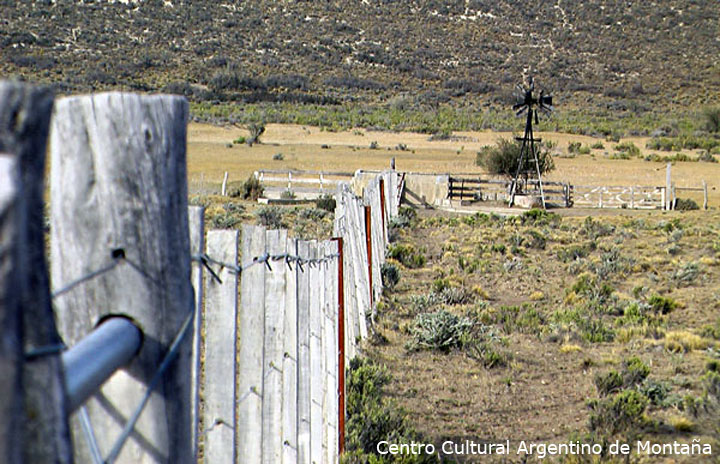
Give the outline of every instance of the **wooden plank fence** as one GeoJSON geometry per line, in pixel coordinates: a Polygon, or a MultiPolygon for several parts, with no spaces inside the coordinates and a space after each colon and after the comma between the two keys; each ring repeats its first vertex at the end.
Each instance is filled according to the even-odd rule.
{"type": "MultiPolygon", "coordinates": [[[[212,428],[219,421],[205,413],[204,436],[200,437],[203,454],[209,462],[316,463],[334,463],[338,461],[344,420],[344,386],[341,382],[350,359],[358,353],[360,340],[367,335],[368,320],[373,314],[372,302],[382,291],[380,269],[384,258],[389,217],[398,208],[390,189],[397,189],[397,172],[387,171],[378,175],[366,188],[363,197],[355,196],[346,182],[338,185],[335,233],[343,240],[327,241],[308,241],[289,238],[286,231],[247,225],[243,227],[238,261],[222,250],[233,248],[233,238],[220,248],[211,246],[218,231],[208,231],[207,259],[213,271],[222,281],[239,280],[240,294],[239,305],[229,297],[222,303],[211,299],[211,288],[219,285],[215,277],[206,277],[204,326],[205,362],[204,385],[211,385],[209,353],[220,338],[228,339],[232,318],[237,316],[237,388],[235,393],[228,379],[226,388],[200,387],[205,404],[229,404],[232,398],[237,405],[234,444],[211,439],[212,428]],[[227,315],[225,323],[210,324],[209,311],[227,315]],[[370,236],[366,235],[365,208],[369,208],[370,236]],[[344,314],[342,335],[338,333],[340,312],[344,314]]],[[[228,376],[232,368],[226,367],[223,375],[228,376]]]]}
{"type": "Polygon", "coordinates": [[[254,173],[254,177],[263,184],[264,192],[264,197],[274,199],[279,198],[288,191],[298,199],[313,199],[325,195],[333,195],[339,183],[352,181],[354,174],[350,172],[320,171],[311,170],[259,170],[254,173]]]}
{"type": "Polygon", "coordinates": [[[4,462],[178,463],[203,461],[207,463],[336,463],[339,459],[344,437],[344,376],[350,359],[358,353],[382,289],[380,272],[387,244],[387,225],[398,210],[398,173],[382,171],[370,183],[361,198],[353,194],[348,183],[322,179],[323,185],[332,183],[337,202],[335,229],[337,241],[305,241],[288,237],[288,231],[246,225],[239,231],[204,231],[203,208],[187,205],[186,140],[188,105],[184,98],[114,92],[62,98],[51,113],[52,95],[28,85],[0,82],[0,153],[0,192],[0,248],[9,252],[0,254],[0,372],[5,380],[0,389],[0,459],[4,462]],[[79,399],[77,412],[67,409],[62,354],[67,345],[79,345],[105,321],[120,318],[135,338],[131,350],[79,399]],[[44,254],[43,175],[48,130],[51,156],[51,271],[54,290],[51,295],[44,254]]]}
{"type": "MultiPolygon", "coordinates": [[[[702,208],[706,210],[708,206],[707,195],[707,185],[704,180],[701,187],[676,187],[669,179],[666,186],[590,186],[576,185],[563,182],[544,181],[543,186],[546,200],[557,205],[567,207],[602,208],[657,209],[675,209],[678,192],[691,192],[703,195],[702,208]]],[[[459,200],[463,202],[492,201],[506,201],[509,197],[510,181],[497,179],[488,179],[479,177],[468,177],[450,176],[448,198],[452,200],[459,200]]],[[[537,184],[537,181],[529,181],[530,185],[537,184]]]]}
{"type": "MultiPolygon", "coordinates": [[[[481,201],[506,201],[509,197],[511,181],[496,179],[488,179],[479,177],[465,177],[449,176],[449,190],[448,197],[452,200],[457,200],[470,202],[481,201]]],[[[547,202],[553,203],[561,206],[568,207],[573,206],[572,187],[567,183],[548,181],[543,181],[543,191],[547,202]]],[[[528,184],[537,186],[537,181],[528,181],[528,184]]],[[[539,189],[537,193],[539,196],[539,189]]]]}

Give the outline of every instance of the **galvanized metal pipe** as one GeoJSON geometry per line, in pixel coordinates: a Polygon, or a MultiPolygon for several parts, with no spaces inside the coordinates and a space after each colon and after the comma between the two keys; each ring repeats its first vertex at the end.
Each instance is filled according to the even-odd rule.
{"type": "Polygon", "coordinates": [[[142,342],[142,333],[129,319],[122,317],[111,317],[102,323],[92,332],[74,346],[63,353],[61,357],[64,368],[65,381],[67,390],[67,407],[71,413],[80,406],[99,389],[102,384],[119,368],[129,363],[139,350],[142,342]]]}

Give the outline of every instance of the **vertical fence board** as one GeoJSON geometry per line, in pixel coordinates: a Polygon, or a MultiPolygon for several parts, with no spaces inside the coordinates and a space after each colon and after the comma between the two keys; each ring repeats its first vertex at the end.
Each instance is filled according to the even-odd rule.
{"type": "MultiPolygon", "coordinates": [[[[297,416],[298,406],[298,391],[297,387],[298,377],[298,296],[297,291],[299,270],[297,264],[284,265],[286,276],[285,301],[284,335],[283,339],[284,343],[283,374],[282,380],[283,386],[283,401],[282,412],[283,416],[282,435],[283,451],[282,462],[288,464],[296,464],[298,460],[298,442],[297,438],[298,432],[297,416]]],[[[294,239],[287,239],[287,252],[292,255],[298,256],[298,241],[294,239]]]]}
{"type": "Polygon", "coordinates": [[[238,355],[238,403],[236,429],[236,441],[238,448],[238,462],[243,463],[259,462],[262,458],[262,436],[263,426],[262,422],[263,400],[263,350],[265,321],[264,316],[265,296],[265,280],[266,266],[257,264],[250,266],[253,262],[253,258],[265,254],[265,228],[245,225],[242,230],[241,264],[244,269],[241,278],[241,299],[239,344],[238,355]]]}
{"type": "MultiPolygon", "coordinates": [[[[0,152],[6,153],[15,158],[19,172],[24,214],[27,214],[23,251],[26,260],[32,265],[21,288],[21,315],[23,352],[30,352],[38,348],[61,344],[52,310],[45,252],[44,221],[44,176],[47,140],[53,103],[53,93],[47,88],[34,87],[20,82],[0,82],[0,152]]],[[[23,458],[26,462],[69,462],[73,459],[69,428],[65,415],[64,385],[61,376],[62,369],[59,353],[39,357],[23,364],[24,404],[25,417],[20,431],[26,443],[31,444],[22,448],[23,458]]]]}
{"type": "Polygon", "coordinates": [[[23,360],[22,341],[22,310],[20,294],[16,291],[27,277],[28,269],[23,260],[22,244],[24,243],[25,217],[22,210],[22,189],[16,160],[7,155],[0,154],[0,371],[3,379],[0,383],[0,461],[9,464],[18,464],[22,462],[22,450],[23,446],[21,430],[23,422],[22,364],[23,360]]]}
{"type": "MultiPolygon", "coordinates": [[[[236,331],[238,286],[238,276],[236,271],[223,266],[210,264],[222,282],[218,282],[209,272],[206,278],[206,295],[204,355],[204,376],[206,380],[203,391],[204,404],[203,413],[204,441],[204,460],[209,463],[227,463],[231,464],[235,462],[235,445],[234,441],[236,384],[236,331]]],[[[207,254],[215,260],[233,265],[238,262],[238,232],[234,230],[214,230],[207,233],[207,254]]]]}
{"type": "MultiPolygon", "coordinates": [[[[263,456],[262,463],[275,464],[281,461],[282,451],[282,388],[284,347],[285,287],[285,263],[281,261],[271,261],[270,268],[266,271],[265,288],[265,323],[264,358],[263,419],[263,456]]],[[[287,230],[271,230],[266,232],[266,252],[271,255],[284,255],[287,251],[287,230]]]]}
{"type": "MultiPolygon", "coordinates": [[[[188,105],[184,97],[150,96],[113,92],[86,96],[63,98],[56,103],[51,136],[52,174],[51,192],[52,228],[52,278],[55,285],[65,285],[109,265],[115,259],[118,265],[108,272],[87,281],[55,299],[58,321],[67,343],[74,344],[88,333],[104,316],[128,315],[143,329],[144,337],[143,348],[127,370],[117,372],[87,404],[102,454],[107,455],[128,416],[139,404],[170,346],[193,311],[190,263],[189,248],[186,159],[186,132],[188,105]]],[[[189,398],[191,393],[192,341],[187,331],[178,351],[146,405],[117,462],[193,462],[189,398]]],[[[91,458],[84,447],[76,451],[78,462],[89,462],[91,458]]]]}
{"type": "MultiPolygon", "coordinates": [[[[310,271],[310,330],[310,395],[311,399],[310,406],[310,440],[311,462],[320,464],[322,457],[322,377],[322,322],[321,313],[322,309],[321,274],[320,266],[311,266],[310,271]]],[[[319,258],[320,252],[318,242],[311,241],[310,258],[319,258]]]]}
{"type": "MultiPolygon", "coordinates": [[[[198,453],[199,433],[199,402],[201,375],[200,368],[200,362],[202,331],[202,325],[204,316],[203,307],[203,265],[196,260],[192,263],[191,278],[194,291],[195,305],[195,315],[192,339],[192,351],[191,392],[190,403],[191,407],[192,441],[193,455],[197,457],[198,453]]],[[[200,206],[190,206],[188,210],[190,245],[191,256],[197,257],[204,252],[204,208],[200,206]]]]}
{"type": "Polygon", "coordinates": [[[360,199],[352,199],[351,204],[352,215],[349,229],[352,233],[353,253],[352,262],[354,266],[354,272],[356,292],[357,304],[355,317],[358,322],[358,330],[356,333],[356,338],[364,339],[367,335],[366,313],[370,307],[369,292],[368,256],[367,255],[364,224],[364,208],[360,199]]]}
{"type": "MultiPolygon", "coordinates": [[[[326,380],[326,405],[324,414],[326,427],[326,458],[328,463],[335,463],[337,450],[337,415],[338,407],[337,384],[338,349],[337,326],[336,327],[338,304],[337,258],[326,263],[326,301],[324,339],[326,349],[325,352],[326,368],[324,376],[326,380]]],[[[325,255],[329,256],[337,253],[337,244],[333,242],[325,242],[325,255]]]]}
{"type": "MultiPolygon", "coordinates": [[[[321,366],[320,376],[321,388],[321,400],[322,420],[319,425],[322,429],[321,435],[322,439],[321,443],[322,453],[320,462],[326,463],[327,453],[327,444],[328,440],[327,433],[328,407],[327,374],[328,358],[327,353],[328,337],[327,314],[330,296],[328,292],[329,283],[328,279],[333,277],[329,270],[329,266],[327,262],[322,262],[319,264],[320,270],[320,279],[317,284],[320,286],[321,302],[320,312],[319,316],[320,320],[320,330],[319,330],[321,366]]],[[[327,241],[318,242],[318,249],[319,257],[323,258],[327,256],[327,241]]]]}
{"type": "MultiPolygon", "coordinates": [[[[297,280],[297,311],[298,323],[297,327],[298,367],[297,395],[298,451],[298,464],[310,464],[310,406],[311,402],[310,389],[310,381],[311,377],[310,362],[310,267],[306,264],[298,269],[297,280]]],[[[307,241],[298,241],[298,256],[307,259],[311,254],[310,249],[311,243],[307,241]]]]}

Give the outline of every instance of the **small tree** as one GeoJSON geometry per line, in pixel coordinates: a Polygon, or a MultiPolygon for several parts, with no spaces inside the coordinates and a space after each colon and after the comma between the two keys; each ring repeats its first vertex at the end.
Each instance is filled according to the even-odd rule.
{"type": "MultiPolygon", "coordinates": [[[[492,175],[502,176],[512,180],[517,172],[521,149],[521,142],[504,139],[499,139],[495,146],[485,146],[477,153],[476,164],[483,167],[492,175]]],[[[535,149],[537,154],[540,173],[542,175],[556,169],[551,155],[549,151],[546,147],[536,144],[535,149]]],[[[536,172],[535,162],[532,156],[526,156],[520,169],[520,173],[532,173],[536,172]]]]}
{"type": "Polygon", "coordinates": [[[252,123],[247,126],[247,130],[248,130],[250,134],[246,141],[246,142],[250,147],[255,143],[260,143],[260,137],[265,131],[265,124],[261,122],[259,123],[252,123]]]}
{"type": "Polygon", "coordinates": [[[708,107],[704,109],[703,113],[703,117],[705,121],[705,128],[710,132],[720,132],[720,105],[715,107],[708,107]]]}

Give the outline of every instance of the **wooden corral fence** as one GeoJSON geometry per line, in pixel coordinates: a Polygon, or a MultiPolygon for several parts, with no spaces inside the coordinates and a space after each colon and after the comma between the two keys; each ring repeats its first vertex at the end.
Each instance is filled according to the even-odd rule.
{"type": "MultiPolygon", "coordinates": [[[[492,179],[464,176],[465,177],[450,176],[448,193],[449,199],[472,202],[477,201],[506,201],[509,197],[511,182],[506,180],[492,179]]],[[[543,181],[543,188],[546,201],[560,206],[569,207],[573,205],[572,190],[570,185],[566,183],[543,181]]],[[[537,184],[537,181],[528,181],[530,185],[537,184]]]]}
{"type": "Polygon", "coordinates": [[[662,209],[665,202],[665,190],[663,187],[641,186],[583,186],[573,185],[571,187],[574,203],[576,207],[597,208],[619,208],[642,209],[662,209]]]}
{"type": "MultiPolygon", "coordinates": [[[[701,187],[678,187],[668,180],[667,186],[583,186],[561,182],[543,181],[543,189],[547,201],[557,206],[591,208],[666,209],[675,209],[679,192],[692,192],[698,195],[702,194],[702,209],[708,209],[708,194],[706,181],[702,181],[701,187]]],[[[480,201],[505,201],[509,198],[510,181],[497,179],[484,178],[477,176],[449,176],[448,198],[470,203],[480,201]]],[[[529,185],[537,185],[537,181],[530,180],[529,185]]]]}
{"type": "Polygon", "coordinates": [[[397,173],[388,170],[377,175],[358,198],[347,183],[336,184],[335,239],[324,241],[304,241],[288,237],[288,231],[245,225],[242,230],[204,230],[203,209],[187,205],[186,156],[187,101],[183,97],[138,95],[116,92],[63,98],[54,103],[51,93],[28,85],[0,82],[0,154],[0,192],[0,376],[0,458],[1,462],[190,463],[202,459],[207,463],[337,463],[344,443],[344,376],[359,341],[367,334],[382,287],[381,268],[385,254],[388,221],[397,211],[397,173]],[[52,292],[44,253],[43,176],[48,131],[51,157],[50,212],[52,292]]]}
{"type": "Polygon", "coordinates": [[[254,173],[255,178],[261,182],[264,188],[264,197],[274,199],[280,198],[284,194],[289,197],[301,199],[313,199],[321,196],[334,194],[339,183],[351,181],[354,174],[350,172],[345,172],[289,170],[259,170],[254,173]]]}

